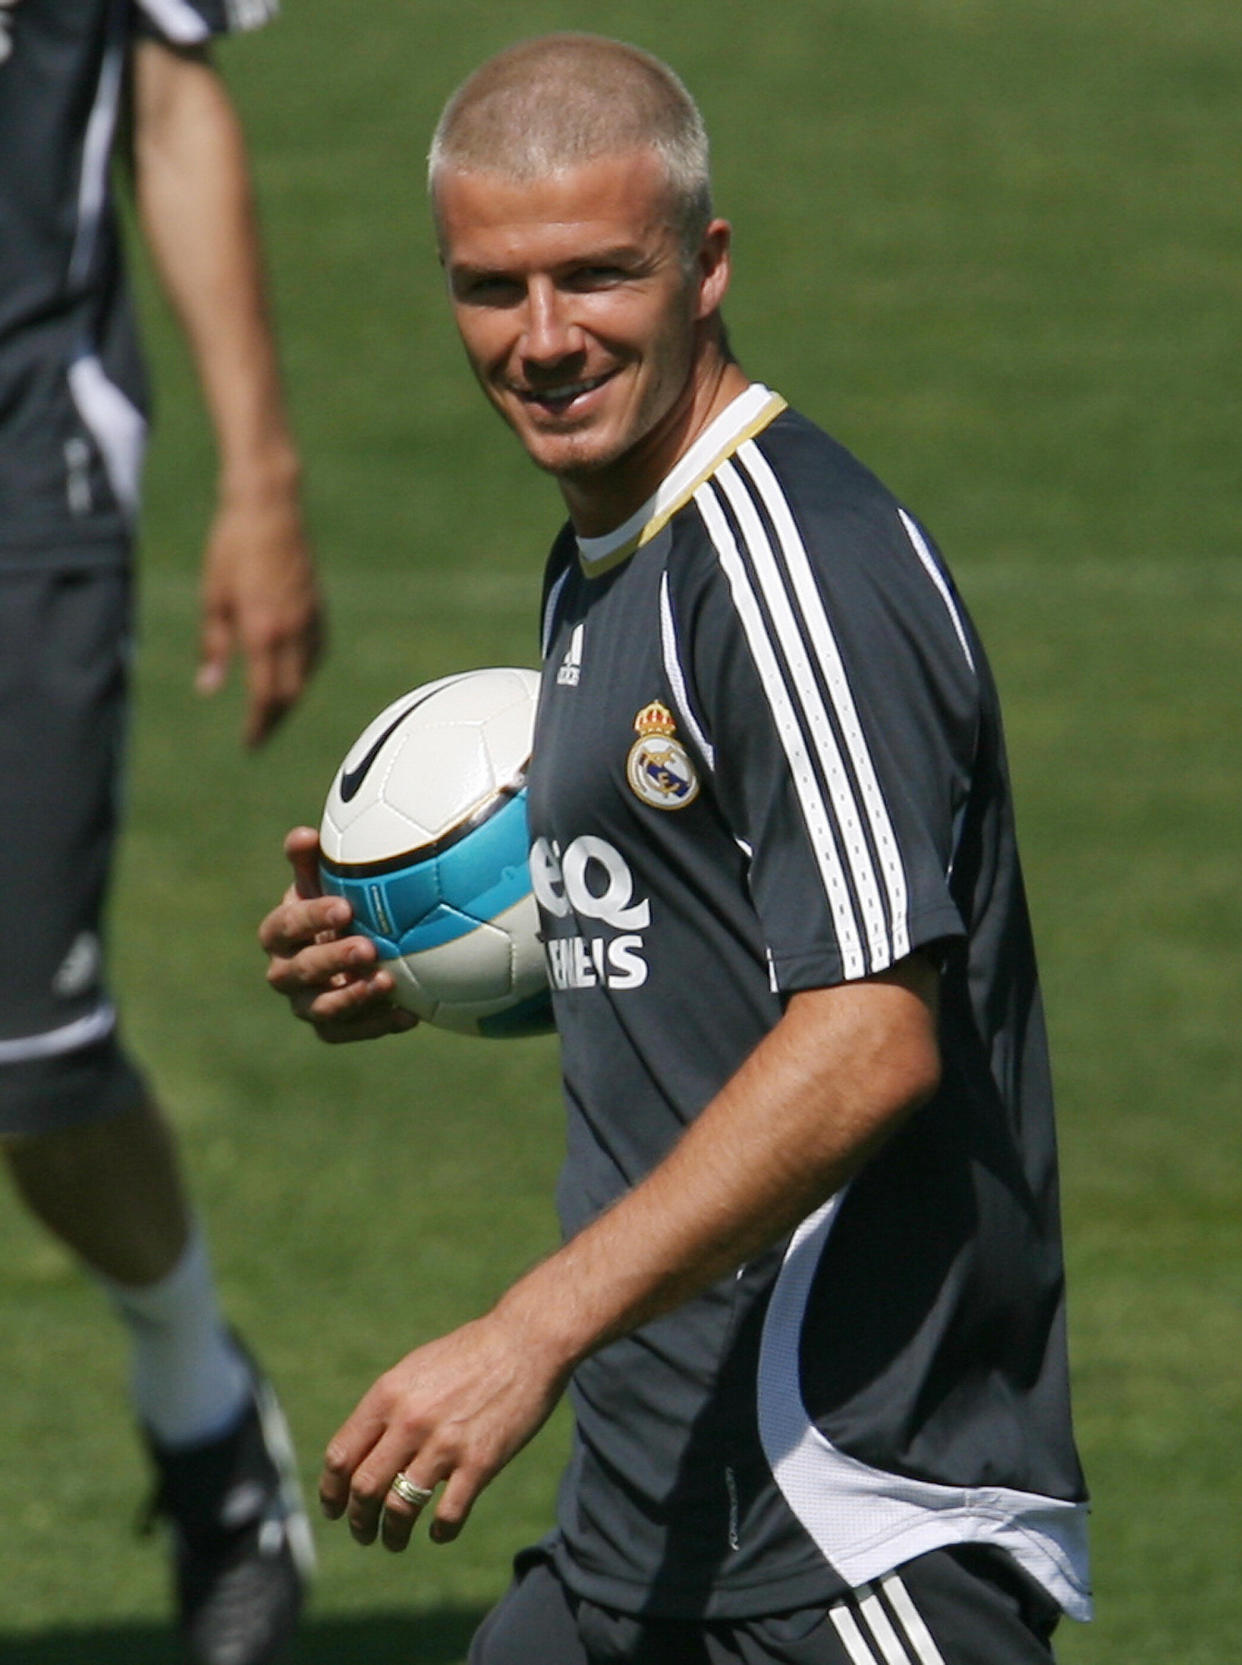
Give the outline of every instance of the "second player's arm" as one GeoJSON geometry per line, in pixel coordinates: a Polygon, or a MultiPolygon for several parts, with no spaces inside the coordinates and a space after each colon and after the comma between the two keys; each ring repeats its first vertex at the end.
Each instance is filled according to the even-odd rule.
{"type": "Polygon", "coordinates": [[[205,51],[142,39],[133,50],[132,112],[135,188],[143,232],[189,343],[215,433],[219,457],[218,503],[204,558],[202,651],[199,682],[206,692],[219,685],[235,648],[245,657],[249,693],[246,740],[261,742],[298,697],[319,653],[321,625],[316,581],[302,522],[298,454],[288,426],[267,302],[259,238],[242,129],[227,91],[205,51]]]}
{"type": "Polygon", "coordinates": [[[456,1535],[480,1489],[543,1422],[577,1362],[614,1339],[675,1308],[771,1245],[850,1179],[906,1116],[933,1093],[939,1079],[936,972],[916,955],[877,979],[795,994],[781,1020],[651,1175],[576,1237],[514,1285],[485,1317],[409,1355],[377,1382],[329,1446],[320,1494],[330,1516],[347,1512],[354,1535],[366,1543],[381,1529],[387,1547],[400,1549],[409,1538],[413,1515],[384,1495],[399,1468],[424,1487],[445,1480],[432,1531],[442,1540],[456,1535]]]}

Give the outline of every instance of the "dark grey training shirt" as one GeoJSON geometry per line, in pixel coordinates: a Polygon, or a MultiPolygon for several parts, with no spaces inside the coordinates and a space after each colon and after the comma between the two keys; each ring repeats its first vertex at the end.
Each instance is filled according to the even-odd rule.
{"type": "Polygon", "coordinates": [[[630,1611],[733,1616],[790,1608],[864,1582],[938,1545],[979,1539],[1005,1548],[1073,1614],[1087,1613],[1084,1487],[1070,1428],[1052,1102],[1036,970],[1020,874],[996,695],[978,640],[927,533],[853,457],[762,387],[752,386],[718,418],[643,510],[609,539],[557,540],[545,589],[545,665],[529,794],[532,854],[562,1040],[569,1135],[559,1206],[570,1234],[645,1176],[778,1019],[788,994],[866,977],[923,948],[942,962],[943,1085],[855,1181],[773,1251],[693,1302],[586,1361],[574,1378],[576,1437],[554,1549],[566,1581],[586,1597],[630,1611]]]}

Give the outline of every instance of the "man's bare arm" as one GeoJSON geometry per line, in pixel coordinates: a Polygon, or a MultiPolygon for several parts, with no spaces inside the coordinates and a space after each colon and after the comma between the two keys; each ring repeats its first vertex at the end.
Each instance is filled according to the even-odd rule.
{"type": "Polygon", "coordinates": [[[355,1538],[404,1549],[418,1511],[387,1493],[400,1469],[422,1488],[446,1482],[432,1525],[433,1536],[445,1541],[459,1532],[479,1491],[544,1422],[575,1364],[611,1340],[676,1307],[772,1244],[849,1180],[909,1113],[933,1094],[939,1078],[936,972],[916,955],[880,978],[794,995],[784,1016],[651,1175],[570,1242],[514,1285],[486,1316],[411,1353],[376,1383],[328,1446],[320,1495],[328,1516],[347,1514],[355,1538]]]}
{"type": "Polygon", "coordinates": [[[134,50],[132,95],[135,186],[141,223],[160,275],[187,336],[217,440],[219,459],[218,504],[204,555],[199,687],[210,693],[223,682],[232,653],[240,650],[246,666],[248,697],[245,738],[250,745],[261,743],[299,696],[320,654],[322,620],[315,576],[302,521],[298,455],[285,414],[243,135],[227,91],[205,52],[144,39],[134,50]]]}

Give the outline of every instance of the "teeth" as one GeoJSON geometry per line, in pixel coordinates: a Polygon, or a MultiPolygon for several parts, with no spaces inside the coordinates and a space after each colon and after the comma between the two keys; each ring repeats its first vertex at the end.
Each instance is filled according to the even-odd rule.
{"type": "Polygon", "coordinates": [[[541,402],[556,403],[567,402],[580,394],[591,390],[600,385],[606,378],[602,376],[556,388],[546,389],[532,389],[523,396],[528,399],[541,402]]]}

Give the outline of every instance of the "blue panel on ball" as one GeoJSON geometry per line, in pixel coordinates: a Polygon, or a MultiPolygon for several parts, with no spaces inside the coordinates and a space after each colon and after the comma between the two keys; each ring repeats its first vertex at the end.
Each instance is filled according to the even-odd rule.
{"type": "Polygon", "coordinates": [[[398,870],[371,882],[382,886],[386,912],[391,923],[393,939],[400,938],[404,930],[432,912],[443,901],[434,859],[418,861],[410,867],[398,870]]]}
{"type": "Polygon", "coordinates": [[[478,920],[487,920],[520,902],[531,890],[528,862],[529,840],[526,806],[526,793],[524,788],[459,842],[444,851],[436,860],[440,895],[445,902],[478,920]]]}
{"type": "Polygon", "coordinates": [[[385,906],[381,887],[373,880],[356,880],[344,878],[321,869],[320,878],[325,893],[340,895],[350,904],[358,930],[375,940],[384,956],[391,957],[396,953],[396,931],[389,912],[385,906]]]}
{"type": "Polygon", "coordinates": [[[480,921],[489,921],[530,894],[526,794],[524,789],[501,803],[494,813],[434,857],[411,853],[410,865],[354,879],[320,868],[324,890],[342,896],[349,902],[359,930],[376,941],[384,958],[440,946],[468,935],[480,921]]]}

